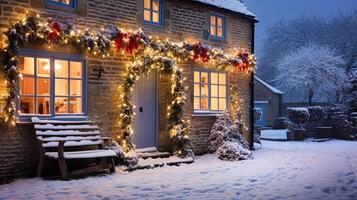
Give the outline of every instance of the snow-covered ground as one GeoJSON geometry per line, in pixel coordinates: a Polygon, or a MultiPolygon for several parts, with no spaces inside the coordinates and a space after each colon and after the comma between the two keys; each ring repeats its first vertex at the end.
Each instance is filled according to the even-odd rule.
{"type": "Polygon", "coordinates": [[[10,184],[0,186],[0,199],[296,199],[300,200],[319,199],[357,199],[357,142],[334,140],[320,143],[312,142],[286,142],[264,141],[261,149],[254,152],[254,160],[235,162],[220,161],[213,155],[198,156],[195,163],[178,167],[167,167],[131,172],[120,172],[116,174],[99,176],[67,181],[52,181],[39,178],[20,180],[10,184]]]}
{"type": "Polygon", "coordinates": [[[287,140],[287,132],[286,134],[287,130],[285,129],[282,129],[278,130],[262,130],[261,133],[261,139],[276,140],[287,140]]]}

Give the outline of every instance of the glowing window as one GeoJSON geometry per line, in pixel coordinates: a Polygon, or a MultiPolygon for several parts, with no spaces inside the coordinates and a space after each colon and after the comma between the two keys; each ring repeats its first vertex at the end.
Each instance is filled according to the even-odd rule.
{"type": "Polygon", "coordinates": [[[162,7],[162,0],[144,0],[144,21],[147,22],[155,24],[162,24],[162,17],[163,19],[162,12],[163,8],[162,7]]]}
{"type": "Polygon", "coordinates": [[[75,8],[76,6],[76,0],[47,0],[47,4],[56,5],[67,7],[71,8],[75,8]]]}
{"type": "Polygon", "coordinates": [[[227,109],[227,82],[226,73],[206,71],[194,71],[194,81],[193,85],[194,89],[194,111],[223,111],[227,109]]]}
{"type": "Polygon", "coordinates": [[[211,14],[210,17],[210,33],[211,37],[222,39],[224,39],[226,34],[225,25],[225,17],[217,15],[211,14]]]}

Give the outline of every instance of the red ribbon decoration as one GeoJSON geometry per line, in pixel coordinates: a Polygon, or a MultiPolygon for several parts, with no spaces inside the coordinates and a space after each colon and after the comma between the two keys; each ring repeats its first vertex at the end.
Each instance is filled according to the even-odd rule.
{"type": "Polygon", "coordinates": [[[139,47],[138,42],[140,39],[141,38],[139,34],[135,34],[131,33],[131,35],[129,37],[129,41],[126,47],[126,52],[130,54],[132,54],[134,50],[138,49],[139,47]]]}
{"type": "Polygon", "coordinates": [[[128,35],[120,32],[119,31],[116,35],[114,42],[118,52],[120,49],[124,47],[124,38],[128,37],[126,36],[128,35]]]}
{"type": "Polygon", "coordinates": [[[53,39],[58,39],[61,31],[61,29],[60,25],[56,22],[54,22],[52,26],[51,30],[48,36],[49,45],[51,45],[53,41],[53,39]]]}
{"type": "Polygon", "coordinates": [[[193,49],[194,53],[193,58],[195,60],[197,60],[200,56],[203,62],[207,62],[209,59],[210,58],[208,54],[208,48],[207,48],[200,43],[198,43],[193,45],[193,49]]]}
{"type": "Polygon", "coordinates": [[[244,70],[244,71],[248,69],[249,65],[249,59],[248,61],[249,54],[247,53],[241,53],[241,52],[236,56],[240,57],[241,61],[242,62],[237,62],[236,67],[240,69],[240,70],[244,70]]]}

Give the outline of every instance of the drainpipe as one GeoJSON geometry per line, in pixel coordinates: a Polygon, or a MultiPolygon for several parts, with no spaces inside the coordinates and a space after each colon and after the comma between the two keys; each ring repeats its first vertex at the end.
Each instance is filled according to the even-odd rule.
{"type": "MultiPolygon", "coordinates": [[[[252,151],[254,148],[254,73],[252,73],[251,76],[250,90],[251,102],[250,101],[251,107],[250,112],[251,130],[251,134],[250,141],[251,139],[250,148],[252,151]]],[[[257,22],[253,22],[252,25],[252,35],[251,50],[252,52],[250,53],[254,54],[255,34],[255,23],[257,22]]]]}

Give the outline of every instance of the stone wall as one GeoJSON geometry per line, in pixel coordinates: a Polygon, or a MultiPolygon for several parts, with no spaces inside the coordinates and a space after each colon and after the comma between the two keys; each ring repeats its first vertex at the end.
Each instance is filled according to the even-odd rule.
{"type": "MultiPolygon", "coordinates": [[[[86,28],[96,30],[106,26],[113,25],[128,29],[136,29],[141,28],[149,34],[163,38],[168,38],[173,41],[181,41],[185,40],[193,42],[201,41],[214,46],[223,48],[230,53],[235,47],[251,52],[252,40],[252,29],[253,21],[236,13],[190,1],[172,0],[165,0],[164,7],[164,22],[163,26],[148,25],[143,22],[142,9],[142,0],[78,0],[78,8],[73,11],[59,7],[46,5],[44,0],[0,0],[0,32],[6,31],[10,24],[25,17],[25,12],[38,13],[43,17],[51,17],[61,22],[67,22],[82,30],[86,28]],[[209,38],[209,12],[217,12],[225,15],[227,19],[227,41],[217,41],[209,38]]],[[[125,65],[135,58],[112,51],[110,57],[103,59],[87,56],[88,82],[88,108],[89,118],[97,123],[104,135],[112,136],[120,131],[117,123],[118,115],[117,108],[119,92],[118,87],[122,82],[125,75],[125,65]],[[99,80],[97,75],[100,68],[104,70],[102,76],[99,80]]],[[[18,128],[10,131],[5,128],[0,130],[0,182],[22,176],[30,176],[35,174],[38,156],[34,133],[30,125],[19,124],[18,128]]],[[[187,78],[184,84],[189,88],[187,92],[188,95],[185,118],[192,120],[193,130],[190,135],[194,149],[197,154],[203,154],[209,131],[215,120],[214,116],[192,116],[193,104],[192,69],[199,66],[192,62],[181,65],[187,78]]],[[[244,119],[249,127],[250,119],[250,76],[242,72],[232,71],[230,78],[230,84],[238,85],[241,89],[241,98],[244,119]]],[[[165,120],[167,104],[164,100],[169,94],[165,78],[161,76],[159,87],[160,100],[159,104],[160,124],[159,128],[160,136],[160,148],[166,149],[171,147],[166,133],[165,120]]],[[[73,53],[73,49],[54,48],[46,50],[73,53]]],[[[3,76],[0,81],[0,94],[6,93],[3,76]]],[[[5,38],[1,34],[0,39],[0,48],[5,46],[5,38]]],[[[34,50],[44,48],[40,47],[27,46],[34,50]]],[[[244,134],[247,139],[251,130],[247,130],[244,134]]],[[[0,107],[5,102],[0,97],[0,107]]]]}

